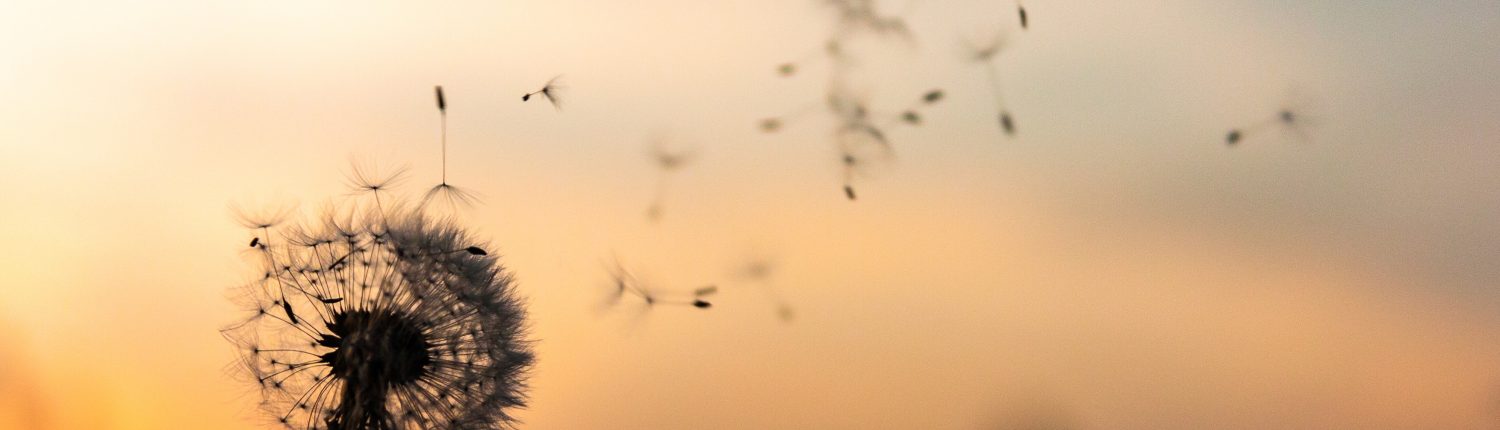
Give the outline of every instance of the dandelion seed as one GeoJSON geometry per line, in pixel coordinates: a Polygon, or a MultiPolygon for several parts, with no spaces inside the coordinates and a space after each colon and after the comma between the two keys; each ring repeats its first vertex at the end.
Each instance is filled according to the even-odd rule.
{"type": "Polygon", "coordinates": [[[1008,136],[1013,136],[1016,131],[1014,123],[1009,113],[1002,110],[999,116],[999,122],[1004,133],[1008,136]]]}
{"type": "Polygon", "coordinates": [[[851,185],[843,185],[843,190],[845,195],[848,200],[852,201],[856,200],[856,197],[854,189],[851,185]]]}
{"type": "Polygon", "coordinates": [[[1238,143],[1241,139],[1241,132],[1238,130],[1230,130],[1226,135],[1226,143],[1232,146],[1238,143]]]}
{"type": "Polygon", "coordinates": [[[774,132],[778,130],[782,127],[782,123],[779,119],[773,118],[769,118],[761,121],[759,125],[762,131],[768,133],[774,132]]]}
{"type": "MultiPolygon", "coordinates": [[[[476,194],[465,189],[454,186],[446,182],[446,104],[441,86],[436,86],[438,106],[440,113],[440,140],[442,165],[440,182],[428,190],[421,202],[423,208],[433,201],[440,200],[446,202],[449,208],[467,207],[477,202],[478,198],[476,194]]],[[[380,183],[381,187],[389,186],[400,178],[401,170],[380,183]]],[[[356,182],[357,187],[362,183],[374,183],[367,181],[356,182]]],[[[356,176],[361,175],[356,168],[356,176]]],[[[377,190],[371,189],[372,192],[377,190]]]]}
{"type": "Polygon", "coordinates": [[[253,211],[245,209],[239,205],[231,205],[230,210],[235,219],[244,227],[254,230],[264,230],[278,225],[285,221],[298,206],[294,203],[281,201],[267,205],[261,209],[253,211]]]}
{"type": "Polygon", "coordinates": [[[791,63],[784,63],[778,67],[778,73],[783,76],[791,76],[796,73],[796,68],[795,64],[791,63]]]}
{"type": "Polygon", "coordinates": [[[690,296],[684,298],[685,293],[661,292],[647,286],[638,280],[622,267],[617,259],[608,269],[611,279],[611,295],[606,304],[612,306],[618,304],[626,295],[638,298],[642,304],[649,308],[659,304],[664,305],[690,306],[702,309],[711,307],[710,303],[701,297],[713,294],[716,290],[714,286],[703,287],[692,291],[690,296]]]}
{"type": "Polygon", "coordinates": [[[528,101],[534,95],[540,94],[552,104],[555,109],[560,110],[561,106],[560,92],[564,88],[561,84],[561,76],[559,75],[550,80],[540,89],[523,95],[523,102],[528,101]]]}
{"type": "Polygon", "coordinates": [[[905,122],[914,125],[920,125],[921,121],[921,116],[916,112],[911,110],[903,112],[901,119],[905,122]]]}
{"type": "Polygon", "coordinates": [[[647,210],[647,217],[652,221],[658,221],[662,214],[662,207],[664,203],[672,174],[685,166],[693,159],[694,155],[692,151],[685,149],[674,150],[669,149],[664,138],[658,137],[650,140],[647,154],[659,170],[657,185],[652,201],[647,210]]]}
{"type": "MultiPolygon", "coordinates": [[[[374,166],[369,164],[365,165],[355,161],[351,161],[351,169],[346,178],[349,186],[357,193],[368,193],[374,198],[377,208],[381,207],[381,192],[387,192],[402,182],[408,169],[404,166],[398,168],[385,175],[381,175],[374,166]]],[[[440,96],[440,106],[444,105],[440,96]]]]}
{"type": "Polygon", "coordinates": [[[259,245],[259,241],[260,241],[259,237],[253,237],[249,244],[249,247],[254,248],[258,247],[259,245]]]}
{"type": "Polygon", "coordinates": [[[778,294],[771,281],[773,271],[771,262],[763,258],[754,258],[734,271],[733,276],[758,286],[774,304],[778,318],[785,322],[791,321],[795,315],[792,308],[782,296],[778,294]]]}
{"type": "MultiPolygon", "coordinates": [[[[295,429],[510,429],[514,409],[524,405],[525,374],[534,358],[524,334],[524,311],[508,275],[494,257],[475,253],[467,232],[455,225],[426,218],[420,211],[394,210],[380,221],[354,228],[352,239],[306,244],[295,243],[299,237],[287,237],[262,255],[267,276],[240,289],[249,317],[222,330],[241,353],[242,368],[262,390],[263,406],[276,422],[295,429]],[[280,307],[285,317],[266,311],[280,307]],[[366,263],[341,264],[349,258],[366,263]]],[[[302,228],[328,231],[311,236],[343,235],[351,226],[325,224],[302,228]]]]}
{"type": "Polygon", "coordinates": [[[1284,133],[1289,134],[1301,141],[1307,141],[1311,139],[1307,131],[1308,126],[1316,125],[1316,121],[1311,121],[1305,111],[1311,109],[1310,104],[1300,93],[1291,90],[1287,101],[1283,103],[1283,107],[1270,116],[1243,127],[1232,128],[1226,135],[1225,140],[1227,145],[1232,146],[1253,136],[1273,128],[1279,129],[1284,133]]]}
{"type": "Polygon", "coordinates": [[[935,103],[942,100],[944,96],[943,91],[935,89],[928,92],[924,94],[922,99],[924,103],[931,104],[935,103]]]}
{"type": "Polygon", "coordinates": [[[1018,3],[1017,8],[1019,17],[1019,21],[1022,28],[1024,30],[1028,28],[1028,19],[1027,12],[1023,5],[1018,3]]]}

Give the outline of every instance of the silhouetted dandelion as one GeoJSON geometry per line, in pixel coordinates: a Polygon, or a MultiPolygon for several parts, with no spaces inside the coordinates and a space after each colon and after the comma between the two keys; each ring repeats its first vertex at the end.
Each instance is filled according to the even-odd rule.
{"type": "Polygon", "coordinates": [[[432,220],[419,210],[392,209],[372,216],[358,226],[336,222],[337,217],[286,231],[278,237],[260,237],[256,247],[261,269],[255,280],[240,288],[238,299],[250,316],[222,330],[240,353],[240,364],[261,390],[263,408],[279,425],[295,429],[510,429],[513,410],[524,403],[525,374],[534,357],[524,336],[524,311],[508,273],[465,230],[450,222],[432,220]]]}
{"type": "Polygon", "coordinates": [[[562,102],[560,98],[560,93],[564,88],[561,84],[561,76],[556,76],[549,80],[542,88],[532,92],[524,94],[522,98],[523,102],[529,101],[532,96],[539,94],[549,101],[555,109],[560,110],[562,102]]]}

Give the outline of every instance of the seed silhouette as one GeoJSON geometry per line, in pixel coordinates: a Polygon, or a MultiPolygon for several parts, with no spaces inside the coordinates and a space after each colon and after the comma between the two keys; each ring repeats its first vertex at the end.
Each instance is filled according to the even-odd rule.
{"type": "Polygon", "coordinates": [[[1272,129],[1278,129],[1282,132],[1291,135],[1299,140],[1310,140],[1307,131],[1308,127],[1316,125],[1315,116],[1308,115],[1304,112],[1310,109],[1309,103],[1296,92],[1292,90],[1288,101],[1283,102],[1283,107],[1268,116],[1244,126],[1232,128],[1225,135],[1225,143],[1229,146],[1233,146],[1254,136],[1258,136],[1272,129]]]}
{"type": "MultiPolygon", "coordinates": [[[[450,208],[467,207],[478,201],[478,197],[468,190],[451,185],[446,180],[446,147],[446,100],[441,86],[436,86],[437,103],[440,113],[440,140],[442,168],[440,182],[428,190],[421,201],[422,207],[426,207],[435,200],[444,200],[450,208]]],[[[399,172],[381,183],[383,186],[400,178],[399,172]]],[[[372,188],[365,186],[373,191],[377,191],[379,187],[372,188]]]]}
{"type": "Polygon", "coordinates": [[[797,69],[795,64],[791,63],[786,63],[778,66],[778,72],[783,76],[789,76],[794,75],[797,69]]]}
{"type": "Polygon", "coordinates": [[[930,104],[935,103],[942,100],[944,96],[943,90],[932,90],[924,94],[923,98],[923,102],[930,104]]]}
{"type": "Polygon", "coordinates": [[[636,298],[649,309],[659,304],[664,305],[689,306],[701,309],[711,308],[711,304],[703,298],[717,292],[717,287],[712,285],[701,287],[692,291],[690,295],[679,292],[663,292],[648,287],[636,278],[616,260],[608,269],[611,280],[611,295],[606,304],[611,306],[619,304],[623,298],[628,296],[636,298]]]}
{"type": "Polygon", "coordinates": [[[529,101],[532,96],[540,94],[544,98],[557,110],[561,110],[562,102],[560,93],[563,88],[561,84],[561,75],[554,77],[547,82],[542,88],[532,92],[524,94],[522,98],[523,102],[529,101]]]}

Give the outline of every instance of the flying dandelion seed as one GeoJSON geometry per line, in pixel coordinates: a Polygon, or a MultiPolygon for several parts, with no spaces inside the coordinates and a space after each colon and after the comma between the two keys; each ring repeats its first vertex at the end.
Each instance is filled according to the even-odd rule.
{"type": "Polygon", "coordinates": [[[768,118],[760,122],[759,127],[762,131],[767,133],[774,132],[780,129],[782,125],[781,120],[774,118],[768,118]]]}
{"type": "Polygon", "coordinates": [[[939,89],[935,89],[923,94],[919,102],[908,107],[898,115],[888,121],[885,125],[896,125],[898,122],[913,126],[921,126],[923,117],[920,112],[921,109],[940,102],[944,97],[944,92],[939,89]]]}
{"type": "Polygon", "coordinates": [[[778,73],[783,76],[791,76],[796,73],[797,68],[794,63],[787,63],[780,65],[777,69],[778,73]]]}
{"type": "MultiPolygon", "coordinates": [[[[1006,106],[1002,90],[1003,86],[999,71],[994,60],[1006,47],[1006,39],[1003,32],[997,32],[981,44],[966,40],[962,43],[963,57],[972,63],[976,63],[984,68],[991,93],[998,111],[997,117],[1000,128],[1007,137],[1014,137],[1016,130],[1015,122],[1006,106]]],[[[1024,8],[1023,13],[1023,23],[1024,21],[1024,8]]]]}
{"type": "Polygon", "coordinates": [[[1028,29],[1028,17],[1027,12],[1024,6],[1018,2],[1017,4],[1017,8],[1019,20],[1020,25],[1023,30],[1028,29]]]}
{"type": "Polygon", "coordinates": [[[1243,127],[1232,128],[1225,134],[1224,143],[1232,147],[1254,135],[1259,135],[1272,129],[1279,129],[1285,134],[1292,136],[1296,140],[1306,142],[1312,140],[1307,130],[1318,123],[1307,112],[1313,110],[1312,105],[1300,92],[1291,91],[1287,100],[1279,110],[1272,115],[1243,127]]]}
{"type": "Polygon", "coordinates": [[[607,269],[610,277],[610,292],[606,301],[605,306],[612,307],[620,305],[625,297],[633,297],[639,300],[639,304],[644,306],[643,310],[649,310],[658,305],[681,306],[689,306],[701,309],[712,308],[712,304],[705,298],[717,292],[717,287],[712,285],[698,288],[686,294],[677,292],[665,292],[648,286],[637,278],[623,267],[617,258],[607,269]]]}
{"type": "Polygon", "coordinates": [[[934,89],[924,94],[922,98],[923,102],[928,104],[932,104],[938,102],[942,100],[944,96],[944,92],[939,89],[934,89]]]}
{"type": "Polygon", "coordinates": [[[1227,144],[1232,146],[1237,144],[1241,139],[1241,133],[1238,129],[1233,129],[1228,132],[1225,139],[1227,144]]]}
{"type": "Polygon", "coordinates": [[[1014,136],[1016,132],[1015,126],[1009,112],[1002,110],[999,115],[999,122],[1004,133],[1008,136],[1014,136]]]}
{"type": "Polygon", "coordinates": [[[446,202],[448,208],[468,207],[478,202],[478,196],[473,192],[447,183],[446,178],[446,109],[447,103],[441,85],[435,87],[436,100],[440,115],[440,140],[442,165],[440,182],[428,190],[422,199],[421,206],[426,207],[432,202],[439,200],[446,202]]]}
{"type": "Polygon", "coordinates": [[[525,374],[533,360],[524,326],[525,313],[508,273],[459,226],[427,217],[421,211],[395,208],[387,213],[371,214],[369,222],[357,227],[329,222],[287,230],[278,238],[265,238],[258,249],[261,271],[256,280],[238,289],[239,301],[248,308],[249,316],[222,331],[239,352],[242,369],[260,388],[263,409],[282,426],[295,429],[510,429],[514,409],[524,406],[525,374]]]}
{"type": "Polygon", "coordinates": [[[671,178],[675,172],[681,169],[691,162],[694,157],[694,153],[686,149],[670,150],[664,138],[658,137],[650,140],[647,155],[659,171],[657,185],[650,205],[647,211],[647,216],[650,221],[659,221],[662,216],[663,208],[671,178]]]}
{"type": "Polygon", "coordinates": [[[778,318],[785,322],[791,322],[795,316],[795,312],[791,305],[778,293],[772,282],[774,275],[774,265],[770,260],[763,258],[754,258],[734,270],[733,276],[745,282],[753,284],[763,291],[772,302],[775,308],[778,318]]]}
{"type": "Polygon", "coordinates": [[[561,76],[559,75],[548,81],[541,89],[528,93],[524,94],[522,98],[523,102],[529,101],[532,96],[540,94],[543,97],[548,100],[551,105],[557,110],[561,110],[561,104],[560,93],[563,89],[561,81],[561,76]]]}

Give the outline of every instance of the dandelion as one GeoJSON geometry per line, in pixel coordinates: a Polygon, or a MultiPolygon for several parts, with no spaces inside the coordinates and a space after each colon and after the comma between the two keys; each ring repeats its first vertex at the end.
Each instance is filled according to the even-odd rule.
{"type": "Polygon", "coordinates": [[[561,75],[554,77],[545,84],[541,89],[528,93],[524,94],[522,98],[523,102],[529,101],[532,96],[539,94],[548,100],[556,110],[561,110],[561,101],[559,93],[563,88],[560,81],[561,75]]]}
{"type": "Polygon", "coordinates": [[[236,291],[249,316],[222,331],[239,353],[241,367],[260,389],[263,410],[280,425],[292,429],[510,429],[514,409],[524,406],[525,373],[534,359],[524,329],[525,312],[508,273],[465,230],[449,222],[432,220],[419,210],[394,209],[388,214],[374,214],[361,226],[339,224],[335,216],[256,243],[261,270],[255,280],[236,291]]]}

